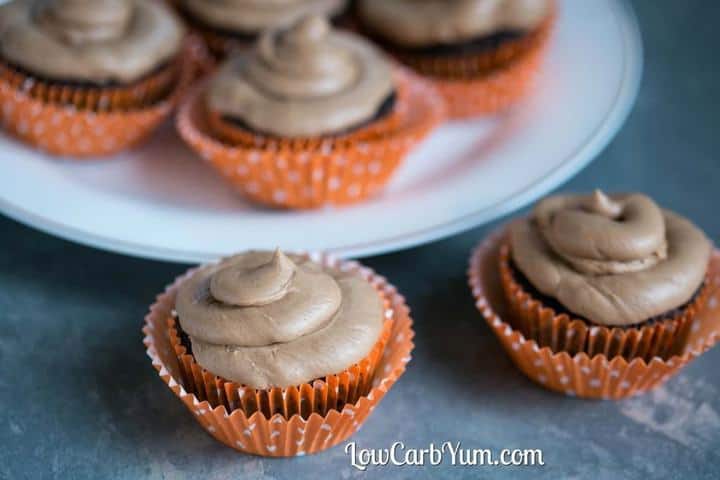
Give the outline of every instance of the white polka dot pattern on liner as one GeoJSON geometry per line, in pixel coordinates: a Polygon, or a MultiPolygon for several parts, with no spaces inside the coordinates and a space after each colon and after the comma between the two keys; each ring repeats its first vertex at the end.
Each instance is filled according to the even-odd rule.
{"type": "Polygon", "coordinates": [[[324,140],[310,139],[300,142],[277,140],[273,143],[258,135],[247,143],[253,146],[227,144],[217,141],[214,134],[202,119],[205,113],[202,101],[202,84],[193,91],[181,108],[177,120],[178,129],[183,139],[215,168],[243,194],[260,203],[289,208],[312,208],[328,205],[341,205],[360,201],[379,192],[412,148],[444,117],[444,106],[440,97],[431,85],[405,69],[399,68],[397,81],[401,83],[399,104],[403,113],[396,124],[375,137],[353,141],[351,136],[340,141],[333,138],[324,140]],[[244,165],[243,174],[237,174],[240,165],[244,165]],[[255,182],[257,187],[248,188],[248,182],[255,182]],[[277,195],[278,190],[282,190],[285,195],[277,195]],[[314,188],[310,194],[308,187],[314,188]]]}
{"type": "Polygon", "coordinates": [[[179,284],[191,271],[176,281],[157,301],[146,318],[144,342],[152,362],[162,379],[193,413],[194,417],[218,440],[238,450],[261,455],[276,456],[299,456],[329,448],[343,441],[358,429],[387,391],[404,371],[411,357],[413,331],[408,309],[402,296],[381,277],[356,262],[347,262],[334,259],[328,256],[316,255],[317,260],[345,271],[357,271],[389,296],[392,306],[387,310],[394,322],[391,336],[388,340],[388,346],[375,375],[378,385],[353,405],[345,405],[342,411],[332,410],[324,417],[314,414],[307,419],[296,415],[287,420],[279,413],[268,419],[258,412],[247,419],[242,410],[233,410],[229,415],[224,407],[213,408],[208,401],[201,401],[194,394],[183,389],[176,365],[168,361],[175,354],[168,349],[167,328],[165,323],[174,305],[174,294],[179,284]]]}
{"type": "MultiPolygon", "coordinates": [[[[526,339],[519,330],[515,330],[496,313],[496,308],[503,300],[502,295],[494,296],[485,294],[492,289],[486,288],[485,283],[491,277],[484,277],[482,272],[488,272],[497,265],[497,245],[503,237],[505,230],[501,227],[482,242],[472,254],[468,271],[470,287],[479,311],[504,347],[517,367],[533,380],[544,387],[569,395],[585,398],[618,399],[644,392],[668,380],[685,365],[713,346],[720,335],[720,302],[708,301],[705,308],[699,314],[690,334],[696,338],[689,339],[685,351],[665,361],[657,357],[648,363],[639,358],[628,361],[619,356],[609,359],[601,354],[591,358],[584,353],[572,355],[566,352],[553,352],[549,347],[541,347],[534,341],[526,339]]],[[[709,273],[714,283],[720,276],[720,251],[716,251],[711,262],[709,273]]],[[[708,298],[717,297],[716,292],[708,298]]]]}
{"type": "Polygon", "coordinates": [[[24,142],[55,155],[79,158],[110,155],[132,147],[148,137],[170,113],[190,78],[191,71],[187,67],[175,90],[168,99],[143,109],[102,113],[80,110],[70,106],[48,103],[31,97],[0,80],[0,103],[2,107],[1,123],[6,130],[24,142]]]}

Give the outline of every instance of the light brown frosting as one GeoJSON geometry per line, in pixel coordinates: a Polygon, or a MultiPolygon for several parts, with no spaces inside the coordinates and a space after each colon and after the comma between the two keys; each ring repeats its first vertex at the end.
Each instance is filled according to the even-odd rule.
{"type": "Polygon", "coordinates": [[[358,13],[364,25],[397,45],[409,47],[418,47],[441,44],[451,44],[491,35],[501,31],[529,31],[540,25],[550,12],[551,0],[363,0],[359,0],[358,13]]]}
{"type": "Polygon", "coordinates": [[[138,79],[178,53],[183,37],[183,30],[177,18],[162,2],[141,0],[15,0],[0,7],[0,52],[7,61],[36,74],[51,78],[70,81],[111,82],[130,82],[138,79]]]}
{"type": "Polygon", "coordinates": [[[260,40],[255,50],[228,61],[211,82],[207,99],[210,108],[224,115],[236,118],[258,131],[284,137],[297,137],[336,133],[362,123],[374,115],[393,90],[392,72],[388,61],[372,46],[364,40],[352,34],[332,30],[327,21],[321,17],[311,16],[302,19],[288,29],[268,32],[260,40]]]}
{"type": "Polygon", "coordinates": [[[254,388],[283,387],[296,385],[341,372],[368,355],[379,337],[383,322],[383,306],[379,295],[371,284],[356,274],[323,267],[311,261],[294,256],[288,256],[278,251],[253,251],[231,257],[217,264],[202,267],[180,286],[176,301],[176,309],[181,327],[191,338],[193,354],[198,363],[212,373],[254,388]]]}
{"type": "Polygon", "coordinates": [[[711,244],[702,232],[685,218],[666,210],[662,210],[647,196],[640,194],[606,196],[601,191],[589,196],[556,196],[547,198],[537,204],[531,218],[516,222],[511,228],[511,247],[513,260],[518,268],[540,292],[556,299],[570,311],[598,324],[616,326],[636,324],[688,303],[703,282],[711,252],[711,244]]]}
{"type": "Polygon", "coordinates": [[[272,28],[288,25],[302,16],[313,14],[331,17],[339,14],[346,8],[347,0],[182,0],[186,10],[206,24],[217,28],[251,34],[260,32],[272,28]]]}

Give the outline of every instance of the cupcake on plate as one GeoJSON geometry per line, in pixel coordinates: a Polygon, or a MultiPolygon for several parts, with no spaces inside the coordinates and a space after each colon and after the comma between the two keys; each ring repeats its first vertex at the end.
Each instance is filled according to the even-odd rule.
{"type": "Polygon", "coordinates": [[[227,61],[208,82],[200,85],[184,104],[178,117],[178,128],[185,141],[248,197],[258,202],[277,207],[308,208],[357,202],[380,190],[411,148],[442,120],[444,109],[441,99],[432,87],[406,71],[394,68],[384,56],[365,40],[350,33],[333,30],[324,17],[308,16],[285,29],[270,31],[262,37],[254,49],[227,61]]]}
{"type": "Polygon", "coordinates": [[[283,27],[306,15],[318,15],[328,17],[335,23],[340,20],[347,8],[347,0],[185,0],[175,0],[176,4],[189,24],[205,41],[212,56],[219,61],[225,59],[230,52],[250,48],[254,45],[261,33],[267,30],[283,27]]]}
{"type": "Polygon", "coordinates": [[[174,284],[151,309],[146,329],[149,352],[170,387],[177,393],[216,437],[230,446],[251,453],[275,456],[287,456],[320,451],[342,441],[355,431],[391,385],[404,370],[412,345],[411,321],[401,297],[380,277],[354,263],[343,263],[319,256],[287,255],[278,250],[245,252],[193,270],[174,284]]]}
{"type": "Polygon", "coordinates": [[[373,37],[399,60],[435,82],[448,104],[449,114],[453,119],[496,113],[514,104],[528,91],[539,64],[552,27],[554,16],[554,0],[359,0],[356,10],[361,29],[373,37]]]}
{"type": "Polygon", "coordinates": [[[184,31],[177,17],[160,2],[134,0],[15,0],[0,7],[0,99],[3,105],[2,119],[7,129],[22,140],[56,154],[81,156],[113,153],[135,144],[151,131],[170,111],[182,83],[185,67],[182,56],[184,31]]]}
{"type": "Polygon", "coordinates": [[[687,351],[693,329],[698,330],[698,316],[705,310],[709,291],[715,286],[716,268],[711,261],[712,245],[701,230],[680,215],[660,208],[653,200],[642,194],[607,195],[597,190],[593,195],[565,195],[549,197],[537,203],[531,216],[512,223],[503,237],[498,241],[494,267],[496,280],[502,287],[502,307],[508,314],[503,322],[490,307],[487,292],[496,289],[483,275],[481,265],[489,256],[490,247],[480,248],[474,257],[470,275],[479,306],[490,323],[503,338],[514,338],[511,349],[522,369],[542,383],[548,382],[554,365],[555,388],[589,396],[618,397],[646,389],[660,381],[687,351]],[[524,344],[533,344],[524,357],[520,354],[524,344]],[[605,371],[609,362],[615,364],[614,373],[605,371]],[[634,375],[635,385],[621,375],[634,375]],[[654,369],[655,377],[640,375],[654,369]]]}

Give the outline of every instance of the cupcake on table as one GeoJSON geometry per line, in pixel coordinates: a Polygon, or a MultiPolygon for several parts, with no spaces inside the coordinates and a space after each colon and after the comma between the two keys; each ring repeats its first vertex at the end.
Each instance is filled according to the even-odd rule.
{"type": "Polygon", "coordinates": [[[231,51],[249,48],[253,46],[262,32],[287,25],[301,17],[314,14],[327,17],[335,22],[340,20],[347,8],[347,0],[174,0],[177,6],[189,24],[204,40],[214,58],[220,60],[225,59],[231,51]]]}
{"type": "Polygon", "coordinates": [[[507,299],[525,336],[536,339],[540,345],[571,352],[584,351],[591,356],[600,353],[610,356],[640,357],[649,360],[656,356],[667,358],[676,352],[686,337],[694,315],[706,299],[703,291],[712,247],[705,235],[687,219],[669,211],[664,211],[647,196],[639,194],[609,197],[598,191],[589,196],[558,196],[545,199],[535,207],[532,218],[519,221],[511,227],[509,242],[503,249],[500,258],[500,270],[507,299]],[[547,308],[555,313],[549,324],[542,314],[547,308]],[[558,335],[558,330],[575,331],[574,335],[558,335]]]}
{"type": "MultiPolygon", "coordinates": [[[[483,314],[501,338],[508,341],[515,361],[532,378],[553,388],[592,397],[617,398],[647,389],[663,380],[689,360],[688,348],[698,346],[691,338],[702,326],[703,318],[709,316],[708,299],[718,282],[718,265],[712,254],[712,244],[700,229],[684,217],[660,207],[650,198],[641,194],[608,195],[597,191],[590,195],[562,195],[546,198],[536,205],[531,216],[514,222],[496,244],[481,246],[474,256],[470,272],[472,286],[483,314]],[[501,285],[502,295],[490,293],[498,290],[494,282],[501,285]]],[[[714,342],[714,334],[700,346],[700,351],[714,342]]]]}
{"type": "Polygon", "coordinates": [[[3,105],[3,122],[9,131],[24,141],[56,154],[82,156],[115,153],[140,141],[169,113],[181,87],[187,66],[182,56],[184,31],[177,17],[160,2],[136,0],[15,0],[0,7],[0,99],[3,105]]]}
{"type": "Polygon", "coordinates": [[[554,16],[554,0],[359,0],[356,7],[357,18],[362,30],[370,35],[397,58],[421,74],[433,79],[447,101],[450,117],[463,118],[499,112],[514,104],[528,92],[541,62],[542,54],[552,28],[554,16]]]}
{"type": "Polygon", "coordinates": [[[321,256],[287,255],[278,250],[245,252],[191,271],[168,290],[151,309],[146,329],[149,352],[156,365],[166,365],[170,388],[182,385],[182,390],[174,389],[212,434],[233,448],[260,455],[286,456],[317,452],[341,442],[354,432],[405,368],[412,345],[411,321],[402,298],[382,278],[353,262],[340,262],[321,256]]]}
{"type": "Polygon", "coordinates": [[[444,109],[442,100],[430,85],[408,72],[393,66],[384,55],[365,40],[351,33],[334,30],[324,17],[307,16],[287,28],[269,31],[262,36],[255,48],[229,60],[187,100],[178,117],[178,128],[185,141],[250,199],[267,205],[292,208],[308,208],[357,202],[381,190],[411,148],[442,120],[444,109]]]}

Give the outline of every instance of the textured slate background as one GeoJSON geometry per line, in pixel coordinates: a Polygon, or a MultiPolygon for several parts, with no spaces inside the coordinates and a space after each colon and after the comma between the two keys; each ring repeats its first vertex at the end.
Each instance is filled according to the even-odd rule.
{"type": "MultiPolygon", "coordinates": [[[[122,257],[73,245],[0,218],[0,478],[150,478],[260,478],[354,478],[363,475],[351,469],[341,447],[316,456],[289,460],[269,460],[238,454],[217,443],[205,434],[154,373],[141,345],[140,322],[155,294],[186,267],[122,257]]],[[[544,448],[546,467],[505,469],[435,468],[387,468],[381,472],[385,478],[460,478],[467,476],[554,478],[718,478],[720,474],[720,348],[710,352],[662,388],[642,397],[616,403],[584,401],[555,395],[538,388],[515,370],[475,311],[464,278],[469,249],[490,230],[491,226],[412,250],[368,259],[367,263],[390,278],[406,296],[415,313],[417,344],[411,368],[354,438],[360,447],[388,447],[395,439],[420,448],[433,441],[455,440],[473,448],[544,448]]],[[[665,2],[635,1],[646,47],[646,68],[638,103],[621,133],[591,166],[561,189],[580,191],[600,187],[610,190],[640,190],[695,220],[716,242],[720,241],[720,219],[717,208],[720,173],[718,122],[720,67],[715,29],[720,20],[720,5],[715,2],[665,2]]]]}

